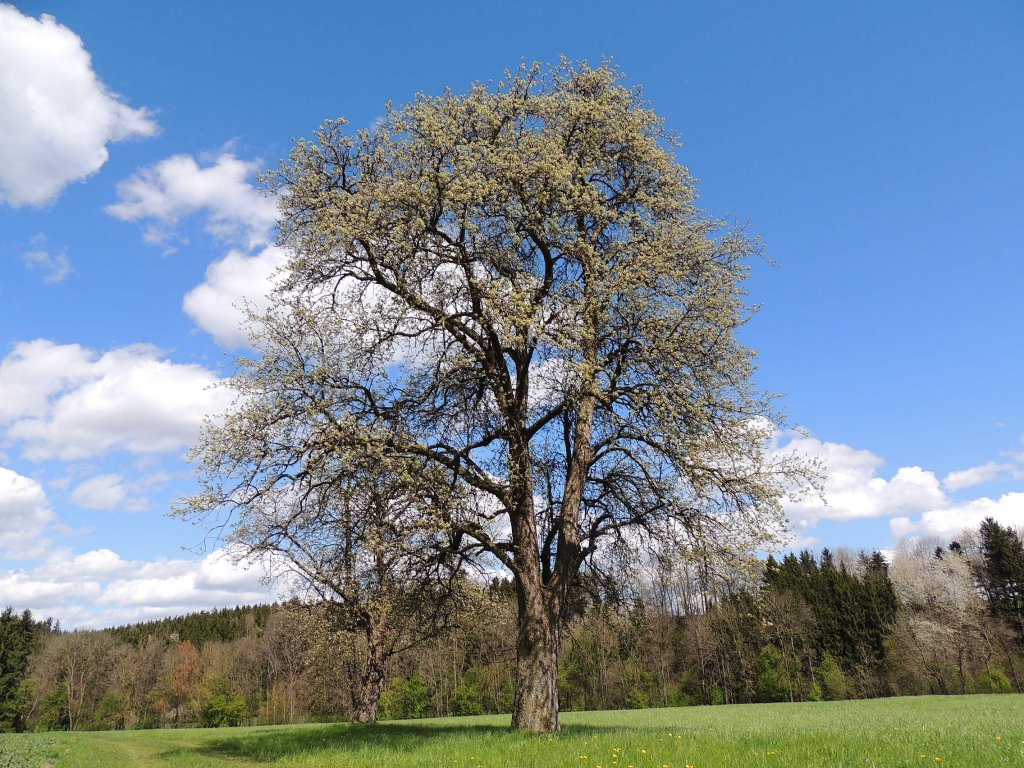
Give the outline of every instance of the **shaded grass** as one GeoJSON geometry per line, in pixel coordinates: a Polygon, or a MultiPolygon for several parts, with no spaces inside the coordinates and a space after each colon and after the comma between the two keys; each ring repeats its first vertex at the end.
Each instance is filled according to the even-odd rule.
{"type": "Polygon", "coordinates": [[[4,768],[4,749],[38,750],[42,761],[23,765],[77,768],[113,768],[117,766],[292,766],[299,768],[326,766],[509,768],[516,766],[596,768],[672,768],[730,766],[741,768],[844,766],[964,766],[969,768],[1024,767],[1024,695],[927,697],[827,703],[749,705],[563,714],[564,732],[549,737],[510,733],[508,716],[439,719],[386,723],[374,726],[316,725],[228,729],[19,735],[0,738],[0,768],[4,768]]]}

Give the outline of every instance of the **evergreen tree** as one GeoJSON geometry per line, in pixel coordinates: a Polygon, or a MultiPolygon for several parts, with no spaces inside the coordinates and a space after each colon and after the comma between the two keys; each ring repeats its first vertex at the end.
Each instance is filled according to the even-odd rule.
{"type": "Polygon", "coordinates": [[[0,615],[0,732],[20,732],[25,729],[24,712],[27,704],[24,684],[32,654],[37,649],[41,635],[52,626],[51,620],[36,622],[28,610],[17,616],[12,607],[7,607],[0,615]]]}
{"type": "Polygon", "coordinates": [[[983,560],[979,569],[979,579],[993,614],[1004,618],[1014,626],[1020,640],[1024,643],[1024,545],[1014,529],[1002,526],[992,518],[985,518],[980,527],[983,560]]]}

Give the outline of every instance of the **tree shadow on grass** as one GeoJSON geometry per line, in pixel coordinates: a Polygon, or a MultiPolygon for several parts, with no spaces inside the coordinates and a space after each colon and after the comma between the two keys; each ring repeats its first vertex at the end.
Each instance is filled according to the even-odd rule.
{"type": "MultiPolygon", "coordinates": [[[[407,721],[399,723],[386,723],[367,726],[342,724],[319,727],[287,727],[245,732],[232,736],[226,731],[223,737],[212,739],[193,750],[210,758],[244,759],[253,762],[271,762],[287,757],[325,753],[337,756],[341,753],[359,754],[376,753],[406,753],[425,748],[432,742],[447,739],[478,740],[484,738],[525,738],[526,734],[512,734],[507,725],[479,723],[423,724],[407,721]]],[[[586,725],[566,725],[561,735],[572,737],[589,735],[613,729],[586,725]]]]}

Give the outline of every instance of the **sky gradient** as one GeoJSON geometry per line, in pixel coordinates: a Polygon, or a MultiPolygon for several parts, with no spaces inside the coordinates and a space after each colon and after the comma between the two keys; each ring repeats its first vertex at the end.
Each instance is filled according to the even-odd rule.
{"type": "Polygon", "coordinates": [[[759,352],[758,384],[777,393],[794,428],[778,440],[828,461],[827,503],[790,504],[795,546],[892,548],[902,536],[952,536],[987,515],[1024,528],[1024,400],[1020,298],[1024,275],[1024,6],[1011,0],[972,2],[869,2],[839,6],[812,2],[469,3],[307,4],[287,11],[269,2],[222,3],[28,2],[0,7],[0,604],[32,609],[73,626],[93,626],[267,599],[260,572],[235,569],[203,530],[165,516],[172,501],[195,488],[185,455],[204,414],[225,407],[225,393],[211,388],[245,347],[232,304],[264,295],[267,275],[283,258],[273,244],[274,204],[258,193],[256,178],[326,119],[344,115],[354,127],[369,126],[391,101],[497,79],[521,62],[612,58],[684,141],[678,157],[698,179],[707,211],[745,225],[763,238],[769,262],[753,263],[748,298],[761,308],[742,333],[759,352]]]}

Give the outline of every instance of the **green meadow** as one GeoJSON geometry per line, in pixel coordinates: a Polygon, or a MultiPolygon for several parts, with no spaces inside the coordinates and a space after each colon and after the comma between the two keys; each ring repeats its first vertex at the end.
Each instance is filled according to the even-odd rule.
{"type": "Polygon", "coordinates": [[[115,768],[119,766],[340,766],[353,767],[458,766],[462,768],[560,767],[581,768],[654,768],[884,766],[888,768],[932,766],[1024,766],[1024,695],[921,697],[826,703],[768,704],[620,711],[564,713],[564,731],[551,737],[509,733],[507,717],[497,716],[392,722],[372,726],[318,725],[239,728],[0,735],[0,766],[51,766],[55,768],[115,768]]]}

